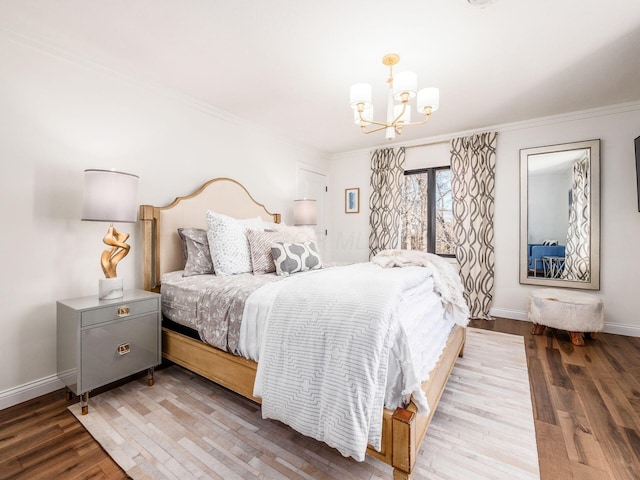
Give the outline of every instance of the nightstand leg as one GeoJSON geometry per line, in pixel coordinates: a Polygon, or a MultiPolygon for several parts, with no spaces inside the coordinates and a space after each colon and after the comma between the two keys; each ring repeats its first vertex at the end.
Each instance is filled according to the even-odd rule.
{"type": "Polygon", "coordinates": [[[65,397],[67,401],[71,401],[73,397],[73,392],[67,387],[65,387],[65,397]]]}
{"type": "Polygon", "coordinates": [[[148,386],[153,386],[154,384],[154,367],[150,367],[149,369],[148,367],[148,386]]]}
{"type": "Polygon", "coordinates": [[[88,408],[89,392],[85,392],[80,395],[81,412],[83,416],[84,415],[88,414],[88,408]]]}

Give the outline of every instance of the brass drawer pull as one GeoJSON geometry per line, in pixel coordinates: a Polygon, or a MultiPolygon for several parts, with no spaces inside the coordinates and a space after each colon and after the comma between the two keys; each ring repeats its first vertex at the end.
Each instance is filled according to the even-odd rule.
{"type": "Polygon", "coordinates": [[[122,306],[118,308],[117,315],[120,317],[124,317],[129,316],[130,312],[130,308],[127,306],[122,306]]]}
{"type": "Polygon", "coordinates": [[[128,354],[130,351],[130,344],[128,343],[124,343],[119,345],[118,344],[117,351],[120,356],[128,354]]]}

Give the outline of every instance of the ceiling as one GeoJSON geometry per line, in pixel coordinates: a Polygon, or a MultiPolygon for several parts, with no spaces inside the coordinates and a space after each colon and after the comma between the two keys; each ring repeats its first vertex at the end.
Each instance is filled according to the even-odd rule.
{"type": "Polygon", "coordinates": [[[468,0],[316,0],[0,0],[0,31],[27,38],[90,64],[95,64],[150,86],[168,89],[261,126],[294,141],[332,154],[385,144],[382,132],[364,136],[354,124],[349,102],[349,86],[355,82],[372,83],[377,116],[384,115],[387,69],[380,61],[385,53],[396,52],[402,57],[396,69],[417,71],[419,87],[434,86],[440,87],[440,107],[426,126],[408,127],[396,141],[430,137],[567,112],[640,100],[640,0],[493,0],[483,7],[469,5],[468,0]]]}

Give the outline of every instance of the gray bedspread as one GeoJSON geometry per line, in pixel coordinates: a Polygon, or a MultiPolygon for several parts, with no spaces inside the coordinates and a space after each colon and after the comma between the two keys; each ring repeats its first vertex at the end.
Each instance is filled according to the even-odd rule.
{"type": "Polygon", "coordinates": [[[201,275],[197,276],[183,277],[181,271],[163,274],[161,291],[162,295],[162,314],[171,320],[197,330],[203,341],[222,350],[237,354],[240,329],[245,301],[253,292],[264,284],[282,279],[274,274],[254,275],[250,273],[230,276],[201,275]]]}

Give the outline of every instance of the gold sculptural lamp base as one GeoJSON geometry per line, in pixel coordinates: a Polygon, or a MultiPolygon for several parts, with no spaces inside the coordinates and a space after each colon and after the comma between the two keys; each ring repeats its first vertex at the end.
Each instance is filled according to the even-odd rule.
{"type": "Polygon", "coordinates": [[[118,278],[116,272],[117,264],[129,253],[130,247],[126,242],[130,234],[117,231],[112,224],[102,241],[111,248],[104,251],[101,256],[101,266],[106,278],[99,280],[99,300],[121,298],[124,294],[122,278],[118,278]]]}
{"type": "Polygon", "coordinates": [[[129,253],[130,247],[126,242],[130,234],[117,231],[112,224],[109,228],[107,233],[103,239],[103,241],[107,246],[111,247],[103,252],[101,256],[101,266],[106,278],[117,278],[116,272],[117,264],[129,253]]]}

